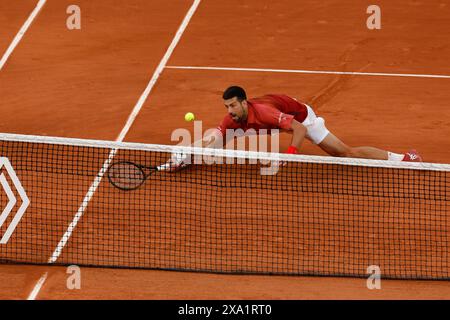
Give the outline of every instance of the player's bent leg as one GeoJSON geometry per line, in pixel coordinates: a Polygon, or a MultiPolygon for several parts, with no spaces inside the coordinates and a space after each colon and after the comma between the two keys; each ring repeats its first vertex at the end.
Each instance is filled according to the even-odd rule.
{"type": "Polygon", "coordinates": [[[345,144],[328,130],[325,125],[325,121],[322,117],[317,117],[314,111],[311,107],[307,105],[308,115],[303,124],[307,129],[306,138],[318,146],[330,155],[337,157],[349,157],[351,153],[351,148],[345,144]]]}
{"type": "Polygon", "coordinates": [[[305,137],[315,144],[318,145],[324,140],[326,136],[331,132],[326,128],[324,119],[320,117],[317,117],[315,113],[311,107],[307,105],[308,114],[306,119],[301,123],[306,127],[307,131],[305,137]]]}
{"type": "Polygon", "coordinates": [[[325,121],[322,117],[317,117],[315,113],[310,106],[307,105],[308,115],[302,124],[307,128],[306,138],[308,139],[330,155],[337,157],[345,157],[371,159],[380,160],[403,161],[422,161],[422,159],[418,153],[414,150],[411,151],[403,155],[387,151],[372,147],[365,146],[363,147],[352,147],[348,146],[339,139],[328,130],[325,125],[325,121]]]}
{"type": "Polygon", "coordinates": [[[365,146],[363,147],[355,147],[351,148],[350,155],[350,157],[357,158],[373,159],[378,160],[388,160],[388,153],[387,151],[372,147],[365,146]]]}
{"type": "Polygon", "coordinates": [[[384,160],[388,160],[388,152],[383,150],[371,147],[349,147],[333,134],[329,133],[323,140],[322,142],[318,144],[320,148],[332,156],[339,157],[362,158],[369,159],[384,160]]]}
{"type": "Polygon", "coordinates": [[[344,143],[333,134],[330,132],[318,145],[320,148],[330,155],[336,157],[349,157],[351,148],[344,143]]]}

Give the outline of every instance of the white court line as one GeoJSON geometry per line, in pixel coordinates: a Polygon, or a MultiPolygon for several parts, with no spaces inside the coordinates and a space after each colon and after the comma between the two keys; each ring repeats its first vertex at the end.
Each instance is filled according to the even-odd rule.
{"type": "MultiPolygon", "coordinates": [[[[149,95],[153,87],[163,70],[168,60],[172,54],[191,18],[195,12],[201,0],[195,0],[193,4],[185,17],[169,47],[166,52],[154,73],[146,89],[139,99],[128,119],[124,127],[116,140],[118,142],[122,142],[124,138],[149,95]]],[[[52,263],[56,262],[73,231],[88,205],[88,204],[99,185],[102,179],[117,151],[117,149],[112,149],[107,160],[106,160],[96,178],[89,189],[73,220],[54,251],[48,262],[52,263]]]]}
{"type": "Polygon", "coordinates": [[[135,119],[143,105],[147,99],[150,93],[156,82],[166,66],[167,62],[172,54],[180,39],[201,1],[202,0],[195,0],[185,17],[179,28],[166,53],[160,62],[149,83],[147,87],[141,96],[129,117],[126,124],[116,140],[117,141],[122,142],[124,138],[135,119]]]}
{"type": "MultiPolygon", "coordinates": [[[[147,87],[139,99],[122,130],[116,140],[118,142],[122,142],[138,114],[148,97],[151,91],[165,67],[166,64],[173,52],[186,28],[199,5],[202,0],[195,0],[185,17],[170,45],[154,73],[147,87]]],[[[56,262],[76,226],[83,215],[87,207],[89,202],[94,194],[117,151],[117,149],[112,149],[107,160],[106,161],[86,194],[82,203],[65,233],[61,239],[51,257],[49,258],[48,263],[52,263],[56,262]]],[[[47,275],[46,273],[36,285],[32,293],[35,293],[34,297],[36,297],[47,275]]]]}
{"type": "Polygon", "coordinates": [[[47,271],[45,274],[41,276],[37,283],[28,297],[27,300],[35,300],[38,294],[44,283],[45,282],[48,275],[47,271]]]}
{"type": "MultiPolygon", "coordinates": [[[[142,107],[163,70],[168,60],[172,54],[181,37],[189,22],[201,1],[202,0],[195,0],[193,4],[185,17],[169,47],[154,73],[147,87],[139,99],[128,119],[124,127],[116,140],[118,142],[122,142],[142,107]]],[[[89,202],[100,183],[104,174],[118,149],[112,149],[108,158],[89,189],[78,211],[66,232],[61,239],[58,245],[49,260],[49,263],[53,263],[57,260],[61,253],[61,252],[71,235],[78,222],[82,216],[89,202]]]]}
{"type": "Polygon", "coordinates": [[[229,71],[256,72],[286,73],[311,74],[343,75],[375,76],[398,77],[428,78],[433,78],[450,79],[450,75],[444,75],[422,74],[408,74],[390,73],[350,72],[328,71],[301,70],[289,69],[274,69],[252,68],[246,68],[224,67],[212,67],[190,66],[166,66],[167,69],[199,70],[206,70],[229,71]]]}
{"type": "Polygon", "coordinates": [[[28,18],[8,48],[0,61],[0,69],[1,71],[3,67],[6,63],[8,59],[28,29],[46,2],[48,0],[40,0],[37,5],[28,18]]]}

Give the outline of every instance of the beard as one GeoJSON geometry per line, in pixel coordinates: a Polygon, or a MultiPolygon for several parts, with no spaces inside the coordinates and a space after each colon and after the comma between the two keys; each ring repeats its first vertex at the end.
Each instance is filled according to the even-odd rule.
{"type": "Polygon", "coordinates": [[[230,113],[230,117],[231,117],[233,121],[238,122],[239,118],[240,117],[235,116],[237,115],[231,114],[230,113]]]}
{"type": "Polygon", "coordinates": [[[242,116],[239,116],[235,114],[230,114],[231,117],[233,121],[234,121],[238,123],[242,122],[242,118],[243,120],[242,116]]]}
{"type": "Polygon", "coordinates": [[[247,111],[242,105],[241,107],[241,115],[237,115],[236,113],[229,113],[230,117],[231,115],[232,120],[236,122],[236,123],[240,123],[245,122],[245,121],[247,118],[247,111]]]}

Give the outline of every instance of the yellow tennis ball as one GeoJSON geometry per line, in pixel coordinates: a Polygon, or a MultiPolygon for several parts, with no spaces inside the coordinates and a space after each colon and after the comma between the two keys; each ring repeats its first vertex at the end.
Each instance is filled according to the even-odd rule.
{"type": "Polygon", "coordinates": [[[185,121],[189,122],[194,120],[195,118],[194,114],[191,112],[189,112],[185,114],[185,121]]]}

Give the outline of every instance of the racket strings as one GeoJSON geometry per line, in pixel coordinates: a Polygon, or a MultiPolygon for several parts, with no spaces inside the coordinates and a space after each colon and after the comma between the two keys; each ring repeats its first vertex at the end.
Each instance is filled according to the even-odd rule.
{"type": "Polygon", "coordinates": [[[133,164],[129,163],[117,163],[112,166],[109,170],[109,177],[111,182],[118,187],[122,189],[134,189],[140,186],[145,180],[145,174],[142,169],[133,164]]]}

